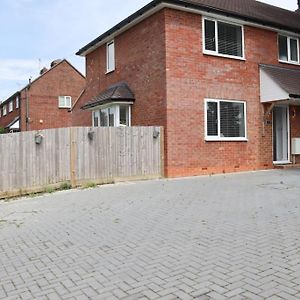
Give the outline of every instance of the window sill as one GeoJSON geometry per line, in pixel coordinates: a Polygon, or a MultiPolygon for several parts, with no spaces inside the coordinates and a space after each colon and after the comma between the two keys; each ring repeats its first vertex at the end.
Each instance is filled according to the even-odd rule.
{"type": "Polygon", "coordinates": [[[279,60],[280,63],[292,65],[298,65],[299,67],[300,63],[299,62],[287,61],[279,60]]]}
{"type": "Polygon", "coordinates": [[[207,142],[248,142],[248,139],[246,138],[212,138],[206,137],[205,140],[207,142]]]}
{"type": "Polygon", "coordinates": [[[72,108],[70,107],[57,107],[60,109],[68,109],[68,110],[72,108]]]}
{"type": "Polygon", "coordinates": [[[116,70],[114,69],[112,70],[108,70],[105,74],[107,75],[114,72],[116,70]]]}
{"type": "Polygon", "coordinates": [[[246,61],[245,57],[241,57],[228,55],[216,53],[217,52],[212,52],[205,50],[203,52],[204,55],[207,55],[219,57],[231,59],[243,61],[246,61]]]}

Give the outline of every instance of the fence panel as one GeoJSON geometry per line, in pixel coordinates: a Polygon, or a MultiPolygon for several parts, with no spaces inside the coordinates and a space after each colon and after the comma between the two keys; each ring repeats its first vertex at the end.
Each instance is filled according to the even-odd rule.
{"type": "Polygon", "coordinates": [[[13,134],[0,135],[0,197],[8,196],[13,193],[17,194],[33,188],[40,188],[50,185],[69,181],[74,185],[86,181],[100,180],[109,181],[118,178],[147,178],[158,177],[162,176],[163,152],[163,129],[159,127],[135,127],[113,128],[100,128],[75,127],[71,128],[45,130],[38,132],[25,132],[13,134]],[[41,144],[37,143],[37,134],[42,136],[41,144]]]}

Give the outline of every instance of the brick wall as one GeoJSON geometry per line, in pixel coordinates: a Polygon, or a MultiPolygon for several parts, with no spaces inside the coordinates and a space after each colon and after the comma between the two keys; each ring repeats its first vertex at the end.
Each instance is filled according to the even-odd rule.
{"type": "MultiPolygon", "coordinates": [[[[291,138],[300,138],[300,107],[298,106],[291,106],[290,109],[290,122],[291,134],[291,138]]],[[[300,155],[297,155],[296,158],[296,163],[299,164],[300,164],[300,155]]]]}
{"type": "Polygon", "coordinates": [[[98,94],[117,82],[126,81],[136,96],[136,101],[132,109],[132,125],[156,125],[165,126],[166,122],[165,69],[165,43],[164,20],[164,12],[160,11],[119,36],[115,38],[116,71],[106,74],[106,46],[105,44],[86,56],[86,91],[77,104],[72,113],[73,119],[73,125],[87,125],[91,126],[92,122],[91,112],[83,112],[80,108],[98,94]]]}
{"type": "Polygon", "coordinates": [[[277,33],[266,30],[245,26],[245,49],[246,61],[203,55],[202,50],[202,19],[200,15],[169,9],[164,9],[115,38],[116,60],[116,71],[106,75],[106,45],[101,46],[86,56],[87,79],[85,92],[73,111],[73,125],[92,125],[91,112],[82,113],[80,107],[111,85],[125,80],[136,95],[136,101],[133,107],[132,125],[159,125],[165,127],[165,159],[166,175],[170,177],[261,169],[273,167],[272,130],[272,117],[264,118],[265,107],[260,103],[260,88],[259,63],[270,64],[278,64],[277,33]],[[206,142],[204,138],[204,98],[211,98],[247,101],[247,120],[248,142],[206,142]]]}
{"type": "Polygon", "coordinates": [[[199,15],[168,9],[164,12],[166,16],[166,29],[167,105],[168,109],[167,128],[168,151],[167,156],[168,176],[175,176],[205,174],[261,169],[272,167],[272,125],[263,121],[263,107],[260,103],[260,88],[259,63],[270,64],[278,64],[277,33],[261,29],[245,26],[245,49],[246,61],[211,56],[203,54],[202,47],[202,36],[201,32],[202,20],[199,15]],[[247,120],[248,142],[206,142],[204,128],[204,98],[236,100],[247,101],[247,120]]]}
{"type": "Polygon", "coordinates": [[[72,124],[71,114],[68,109],[63,109],[58,107],[58,96],[72,96],[72,102],[76,101],[83,89],[85,84],[85,80],[83,76],[78,73],[67,61],[63,61],[54,67],[32,84],[28,92],[29,122],[28,127],[26,127],[26,90],[21,91],[21,131],[30,130],[39,130],[53,128],[70,127],[72,124]]]}

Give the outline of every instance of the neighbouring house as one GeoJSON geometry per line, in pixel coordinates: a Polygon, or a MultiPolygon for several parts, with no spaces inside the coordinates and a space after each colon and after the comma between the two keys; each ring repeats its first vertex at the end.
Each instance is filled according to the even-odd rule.
{"type": "Polygon", "coordinates": [[[50,69],[43,68],[40,72],[40,76],[31,82],[22,89],[11,96],[0,104],[0,128],[4,128],[6,132],[13,132],[39,130],[53,128],[68,127],[72,125],[72,120],[70,110],[72,106],[76,101],[84,89],[85,83],[85,77],[66,60],[56,60],[51,63],[50,69]]]}
{"type": "Polygon", "coordinates": [[[299,153],[300,131],[300,71],[299,56],[300,18],[299,9],[295,12],[283,9],[253,0],[155,0],[97,38],[81,49],[77,54],[86,58],[86,85],[85,90],[74,107],[72,113],[74,125],[104,126],[139,125],[157,125],[165,127],[165,173],[169,177],[273,168],[277,164],[300,163],[299,153]]]}

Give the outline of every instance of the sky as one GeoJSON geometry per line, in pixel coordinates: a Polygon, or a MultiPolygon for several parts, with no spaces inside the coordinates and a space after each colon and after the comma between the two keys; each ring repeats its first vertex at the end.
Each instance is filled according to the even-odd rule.
{"type": "MultiPolygon", "coordinates": [[[[85,0],[0,0],[1,7],[0,14],[0,101],[4,100],[17,91],[24,87],[30,78],[36,78],[43,67],[49,67],[51,61],[60,58],[66,58],[83,73],[85,73],[84,58],[74,55],[78,50],[123,19],[149,2],[151,0],[85,0]]],[[[297,0],[261,0],[261,1],[292,10],[297,10],[297,0]]]]}

